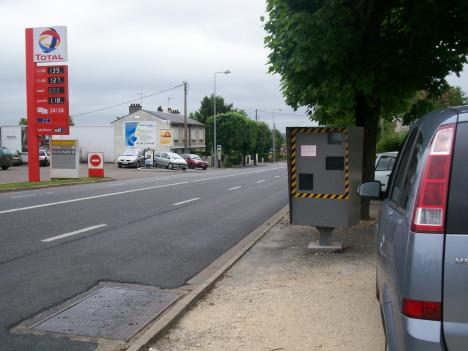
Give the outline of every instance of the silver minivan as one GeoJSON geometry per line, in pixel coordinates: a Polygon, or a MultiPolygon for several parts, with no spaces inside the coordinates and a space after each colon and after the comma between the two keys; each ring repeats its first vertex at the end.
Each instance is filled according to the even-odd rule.
{"type": "MultiPolygon", "coordinates": [[[[376,233],[376,251],[377,255],[376,284],[386,335],[386,350],[397,351],[468,351],[468,106],[435,111],[418,120],[411,129],[401,149],[389,182],[386,197],[383,202],[378,219],[376,233]]],[[[379,197],[380,182],[366,182],[359,187],[358,192],[364,197],[379,197]]]]}

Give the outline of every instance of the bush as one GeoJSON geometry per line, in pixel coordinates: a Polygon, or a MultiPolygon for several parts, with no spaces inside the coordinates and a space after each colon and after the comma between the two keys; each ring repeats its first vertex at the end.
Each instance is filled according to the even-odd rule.
{"type": "Polygon", "coordinates": [[[377,145],[377,152],[379,153],[384,152],[395,151],[399,151],[402,144],[405,138],[407,133],[393,133],[385,135],[379,140],[379,141],[377,145]]]}

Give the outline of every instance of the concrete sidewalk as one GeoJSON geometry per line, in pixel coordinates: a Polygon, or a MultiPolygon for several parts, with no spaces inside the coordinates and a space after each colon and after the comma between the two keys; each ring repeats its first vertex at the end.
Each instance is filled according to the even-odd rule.
{"type": "Polygon", "coordinates": [[[149,349],[164,351],[191,350],[222,351],[247,350],[251,351],[308,350],[367,350],[377,351],[384,350],[384,338],[378,304],[375,293],[374,221],[364,221],[350,230],[337,230],[334,234],[335,239],[343,242],[345,249],[341,254],[311,254],[306,248],[311,239],[315,239],[317,232],[307,227],[290,225],[288,216],[280,221],[217,282],[214,288],[187,313],[169,332],[149,349]]]}

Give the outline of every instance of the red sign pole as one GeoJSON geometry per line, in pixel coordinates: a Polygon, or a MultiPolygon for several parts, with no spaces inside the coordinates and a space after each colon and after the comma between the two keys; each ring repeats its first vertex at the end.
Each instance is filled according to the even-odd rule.
{"type": "Polygon", "coordinates": [[[26,52],[26,75],[27,97],[27,130],[28,152],[28,174],[30,182],[40,182],[39,154],[39,143],[38,136],[36,132],[36,111],[34,110],[35,106],[34,82],[36,65],[33,59],[33,28],[27,28],[25,32],[26,52]]]}

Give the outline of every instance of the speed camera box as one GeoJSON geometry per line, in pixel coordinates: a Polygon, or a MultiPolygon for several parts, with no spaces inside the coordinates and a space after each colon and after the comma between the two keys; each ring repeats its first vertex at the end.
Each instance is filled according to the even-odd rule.
{"type": "Polygon", "coordinates": [[[351,127],[313,127],[309,128],[299,127],[287,127],[290,218],[291,224],[309,225],[319,227],[334,227],[347,228],[359,222],[360,218],[361,200],[355,190],[362,179],[363,128],[351,127]]]}

